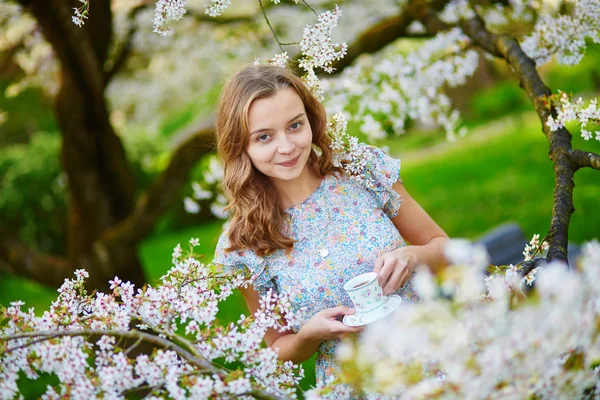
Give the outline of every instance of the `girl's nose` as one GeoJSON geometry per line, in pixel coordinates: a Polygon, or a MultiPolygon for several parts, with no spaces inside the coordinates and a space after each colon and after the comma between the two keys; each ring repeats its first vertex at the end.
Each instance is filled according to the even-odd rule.
{"type": "Polygon", "coordinates": [[[296,146],[295,146],[294,142],[290,139],[288,135],[282,135],[282,136],[279,142],[278,151],[279,152],[283,154],[288,154],[292,153],[295,149],[296,146]]]}

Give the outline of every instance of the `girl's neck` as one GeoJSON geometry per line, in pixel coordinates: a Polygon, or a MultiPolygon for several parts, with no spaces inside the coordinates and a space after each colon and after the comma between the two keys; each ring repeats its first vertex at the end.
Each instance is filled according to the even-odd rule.
{"type": "Polygon", "coordinates": [[[279,194],[281,207],[285,209],[293,207],[303,202],[318,188],[321,182],[321,178],[315,175],[308,166],[303,170],[302,174],[293,180],[288,181],[280,180],[273,181],[274,184],[279,194]]]}

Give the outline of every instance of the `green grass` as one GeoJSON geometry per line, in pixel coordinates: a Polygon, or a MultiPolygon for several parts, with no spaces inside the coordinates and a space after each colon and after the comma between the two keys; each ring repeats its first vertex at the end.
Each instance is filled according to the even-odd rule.
{"type": "MultiPolygon", "coordinates": [[[[511,131],[481,142],[474,133],[443,153],[403,162],[402,175],[407,189],[441,226],[453,237],[475,238],[494,226],[507,221],[515,221],[521,225],[527,236],[536,233],[544,234],[548,230],[552,211],[554,179],[552,163],[548,156],[549,146],[546,138],[541,132],[540,122],[534,114],[526,114],[511,131]]],[[[571,220],[569,235],[570,241],[579,242],[599,237],[600,217],[597,208],[600,195],[600,177],[597,171],[580,169],[575,178],[574,203],[576,211],[571,220]]],[[[600,144],[596,141],[585,142],[573,129],[573,147],[596,152],[600,151],[600,144]]]]}
{"type": "MultiPolygon", "coordinates": [[[[548,143],[540,128],[540,123],[532,112],[519,117],[513,127],[501,127],[472,132],[466,137],[453,144],[445,144],[441,150],[410,152],[403,151],[402,142],[392,143],[391,154],[400,154],[404,159],[401,173],[407,190],[452,237],[475,238],[496,225],[509,221],[517,221],[528,236],[537,233],[544,234],[549,228],[554,180],[551,162],[548,157],[548,143]]],[[[172,249],[178,242],[185,246],[190,238],[197,237],[201,243],[197,251],[206,255],[206,261],[210,261],[221,229],[221,222],[213,222],[198,227],[156,235],[146,240],[138,250],[150,282],[155,282],[170,266],[172,249]]],[[[576,211],[572,217],[569,235],[571,241],[580,242],[599,237],[600,217],[598,202],[600,195],[600,176],[598,171],[582,170],[576,173],[574,197],[576,211]]],[[[18,299],[25,299],[28,305],[44,308],[56,297],[56,291],[48,289],[22,279],[5,277],[0,283],[0,305],[18,299]]],[[[246,309],[241,294],[235,293],[224,305],[218,316],[221,321],[235,321],[246,309]]],[[[573,129],[573,147],[600,153],[600,143],[596,141],[585,142],[579,135],[577,129],[573,129]]],[[[304,364],[307,375],[302,385],[305,389],[314,382],[314,359],[304,364]]]]}

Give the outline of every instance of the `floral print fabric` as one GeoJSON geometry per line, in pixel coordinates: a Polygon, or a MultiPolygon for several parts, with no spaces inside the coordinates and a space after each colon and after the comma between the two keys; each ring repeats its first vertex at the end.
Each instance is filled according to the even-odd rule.
{"type": "MultiPolygon", "coordinates": [[[[242,250],[225,253],[224,249],[228,247],[227,231],[222,234],[217,245],[214,263],[222,265],[234,272],[248,267],[253,275],[254,288],[262,295],[269,289],[288,294],[294,309],[299,310],[304,309],[300,323],[293,328],[295,332],[317,312],[342,305],[352,307],[352,302],[343,288],[344,283],[355,276],[372,271],[378,257],[405,244],[390,218],[396,216],[402,200],[399,194],[392,189],[392,185],[400,179],[400,161],[388,156],[376,147],[368,146],[368,155],[364,175],[358,178],[347,176],[325,176],[319,186],[304,202],[287,210],[291,218],[284,228],[288,235],[296,239],[293,250],[288,254],[280,250],[266,257],[260,257],[249,250],[242,250]]],[[[339,341],[325,341],[319,346],[316,364],[317,382],[324,382],[332,373],[335,366],[335,351],[339,341]]],[[[410,279],[396,294],[402,297],[404,302],[417,300],[410,279]]]]}

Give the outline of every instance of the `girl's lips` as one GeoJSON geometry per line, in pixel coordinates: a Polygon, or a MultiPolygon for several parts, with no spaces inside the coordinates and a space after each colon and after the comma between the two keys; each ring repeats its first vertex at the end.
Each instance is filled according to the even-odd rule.
{"type": "Polygon", "coordinates": [[[289,161],[283,163],[279,163],[277,164],[286,167],[291,167],[295,166],[300,156],[297,156],[297,157],[289,161]]]}

